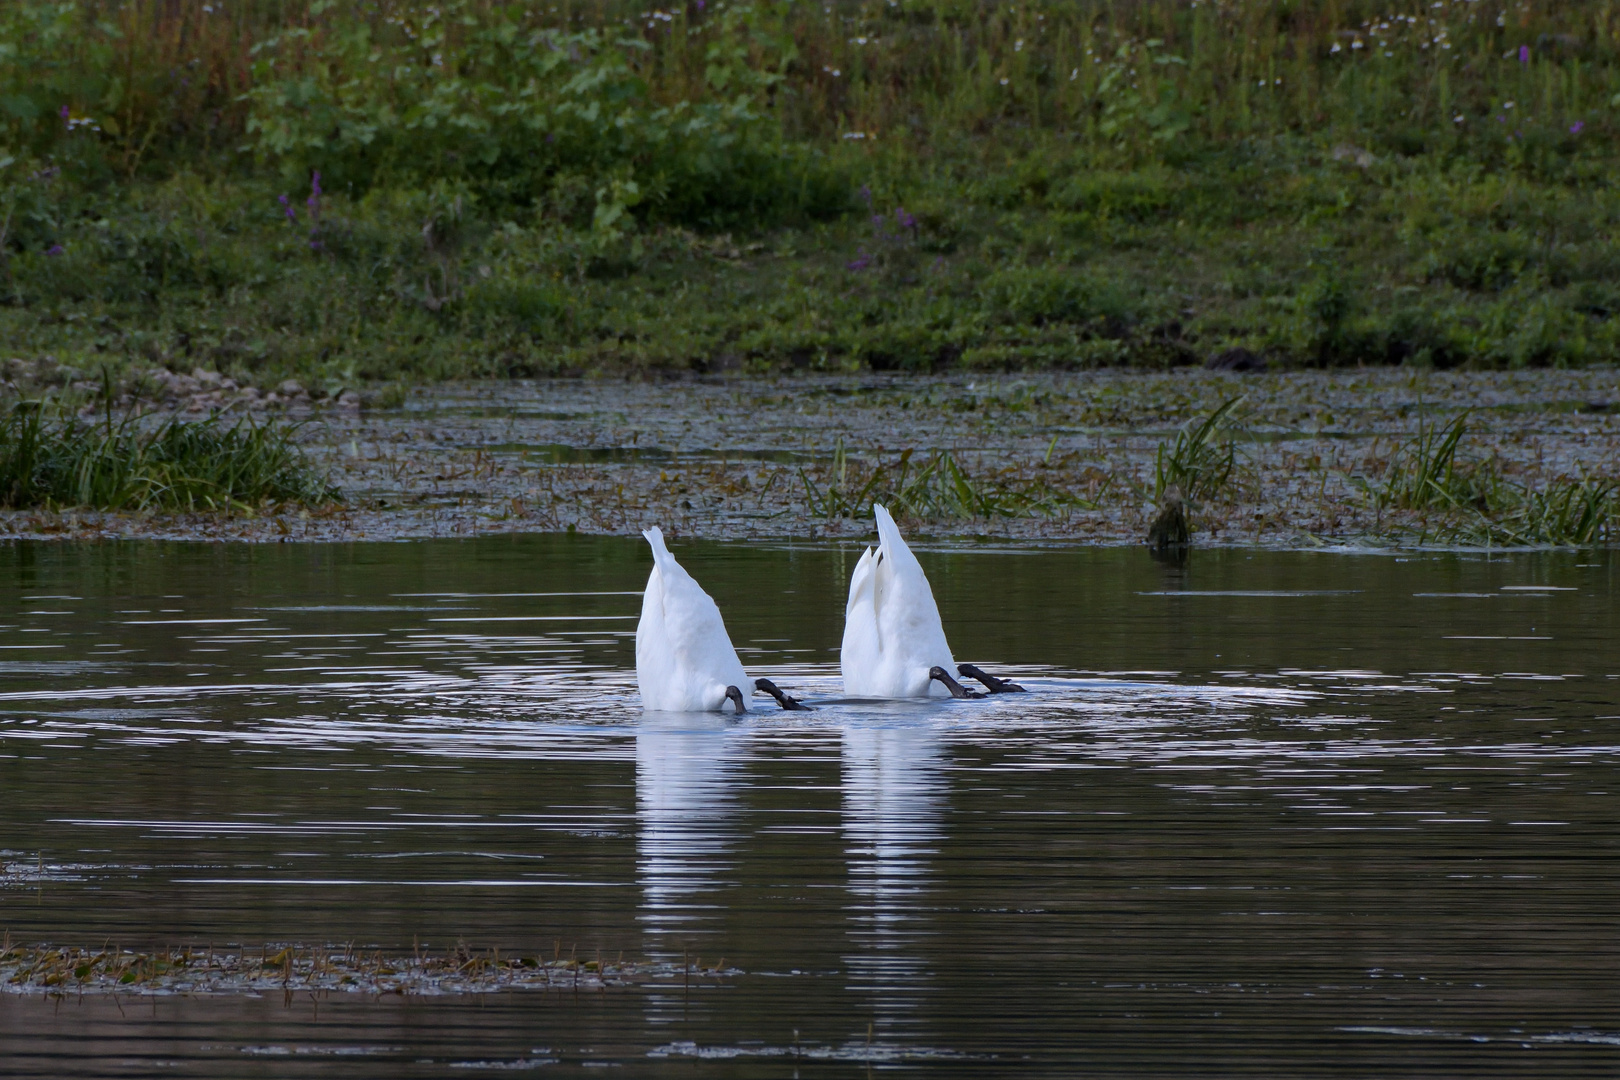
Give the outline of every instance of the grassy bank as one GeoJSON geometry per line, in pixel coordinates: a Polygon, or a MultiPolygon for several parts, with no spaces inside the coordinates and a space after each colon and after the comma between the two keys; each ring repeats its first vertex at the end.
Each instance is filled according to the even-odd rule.
{"type": "Polygon", "coordinates": [[[204,367],[265,388],[291,376],[331,392],[368,381],[630,370],[919,370],[1198,364],[1487,366],[1568,365],[1620,360],[1619,174],[1620,5],[1606,2],[1529,5],[1443,0],[1402,13],[1354,0],[1276,2],[692,4],[666,11],[611,4],[246,2],[24,3],[0,13],[1,336],[12,358],[54,357],[42,377],[67,385],[95,371],[204,367]]]}

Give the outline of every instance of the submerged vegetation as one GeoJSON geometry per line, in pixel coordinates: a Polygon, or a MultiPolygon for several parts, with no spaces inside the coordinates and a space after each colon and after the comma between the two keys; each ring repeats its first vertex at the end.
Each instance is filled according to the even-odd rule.
{"type": "MultiPolygon", "coordinates": [[[[0,7],[0,325],[11,356],[45,356],[82,371],[120,365],[204,368],[265,389],[292,376],[328,395],[367,381],[619,370],[912,370],[1215,364],[1237,368],[1394,363],[1436,367],[1582,364],[1620,359],[1620,190],[1620,8],[1610,3],[1449,0],[1393,8],[1384,0],[1173,0],[994,3],[966,0],[687,3],[664,10],[631,3],[359,0],[18,0],[0,7]]],[[[957,487],[950,463],[909,462],[941,489],[957,487]]]]}
{"type": "Polygon", "coordinates": [[[8,933],[0,951],[0,995],[171,995],[351,994],[421,996],[529,991],[573,994],[660,983],[678,986],[740,973],[721,960],[705,967],[700,956],[678,963],[578,955],[577,946],[565,954],[559,941],[550,955],[470,948],[462,940],[451,946],[419,944],[409,952],[339,945],[190,946],[140,950],[105,945],[95,948],[13,944],[8,933]]]}
{"type": "Polygon", "coordinates": [[[338,499],[338,494],[310,464],[294,440],[296,426],[271,420],[257,422],[247,417],[228,424],[219,415],[189,420],[174,416],[159,420],[131,413],[118,420],[109,410],[100,421],[89,421],[38,402],[22,402],[0,415],[0,509],[73,507],[116,511],[249,512],[266,503],[322,504],[338,499]]]}

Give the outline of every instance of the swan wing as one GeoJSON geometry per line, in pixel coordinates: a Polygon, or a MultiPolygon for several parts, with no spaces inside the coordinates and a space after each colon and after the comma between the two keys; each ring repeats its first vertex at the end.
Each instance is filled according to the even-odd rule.
{"type": "Polygon", "coordinates": [[[881,688],[881,653],[874,602],[875,570],[878,564],[874,550],[867,547],[859,560],[852,576],[846,610],[846,620],[840,655],[840,664],[845,694],[853,696],[887,696],[881,688]]]}
{"type": "Polygon", "coordinates": [[[852,614],[863,598],[869,599],[872,580],[872,574],[875,563],[875,551],[868,546],[858,561],[852,576],[846,607],[846,619],[852,614]]]}
{"type": "Polygon", "coordinates": [[[656,710],[670,709],[680,696],[676,688],[678,680],[675,657],[665,625],[664,612],[663,578],[656,564],[650,574],[643,597],[642,610],[636,633],[636,667],[638,688],[645,708],[656,710]]]}

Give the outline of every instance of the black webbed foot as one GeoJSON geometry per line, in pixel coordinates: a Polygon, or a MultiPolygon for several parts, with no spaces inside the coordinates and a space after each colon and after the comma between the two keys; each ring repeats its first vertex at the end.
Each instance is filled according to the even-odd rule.
{"type": "Polygon", "coordinates": [[[811,707],[806,705],[781,690],[771,680],[761,678],[754,681],[757,689],[772,696],[784,711],[816,711],[811,707]]]}
{"type": "Polygon", "coordinates": [[[944,668],[936,665],[930,669],[929,674],[931,680],[937,680],[946,686],[953,698],[962,699],[974,699],[986,697],[984,693],[967,689],[947,672],[944,668]]]}
{"type": "Polygon", "coordinates": [[[974,665],[965,663],[958,665],[958,671],[964,677],[973,678],[986,686],[991,694],[1027,692],[1021,685],[989,675],[974,665]]]}
{"type": "Polygon", "coordinates": [[[744,702],[743,696],[737,686],[727,686],[724,698],[721,705],[723,709],[724,700],[730,700],[734,705],[736,714],[746,713],[748,711],[744,702]]]}

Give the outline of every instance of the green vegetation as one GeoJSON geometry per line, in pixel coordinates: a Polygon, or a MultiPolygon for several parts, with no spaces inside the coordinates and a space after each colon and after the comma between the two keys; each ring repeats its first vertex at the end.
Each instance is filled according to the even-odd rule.
{"type": "Polygon", "coordinates": [[[0,324],[10,356],[51,356],[78,371],[204,367],[262,387],[292,376],[329,393],[367,381],[616,370],[977,369],[1133,364],[1522,366],[1620,360],[1620,142],[1620,3],[1441,0],[1392,8],[1383,0],[1030,0],[879,0],[817,4],[690,0],[667,11],[619,2],[500,3],[495,0],[13,0],[0,8],[0,324]]]}
{"type": "Polygon", "coordinates": [[[295,426],[279,423],[258,424],[244,418],[229,427],[217,416],[191,422],[174,417],[155,422],[134,416],[115,421],[110,414],[100,422],[86,422],[70,414],[47,418],[47,407],[36,401],[14,404],[0,419],[0,509],[80,507],[105,510],[250,512],[264,503],[320,504],[336,500],[339,494],[314,472],[293,440],[295,426]]]}
{"type": "Polygon", "coordinates": [[[1459,457],[1459,450],[1467,433],[1466,413],[1441,426],[1421,421],[1418,434],[1393,452],[1381,481],[1363,488],[1380,512],[1387,507],[1410,512],[1390,530],[1393,536],[1415,533],[1419,542],[1520,546],[1591,546],[1615,539],[1615,520],[1620,517],[1620,485],[1612,480],[1584,477],[1554,481],[1539,489],[1511,481],[1497,457],[1473,458],[1459,457]]]}
{"type": "MultiPolygon", "coordinates": [[[[1079,476],[1054,474],[1050,450],[1044,459],[1028,467],[1012,466],[973,473],[948,450],[936,450],[918,459],[914,448],[903,449],[890,464],[880,459],[869,464],[849,457],[841,439],[820,486],[803,467],[798,472],[807,505],[815,516],[829,518],[870,519],[873,504],[881,504],[898,515],[927,520],[1038,516],[1053,516],[1076,506],[1092,509],[1110,481],[1094,468],[1079,476]]],[[[1072,454],[1055,464],[1059,470],[1071,464],[1078,455],[1072,454]]]]}
{"type": "Polygon", "coordinates": [[[1219,436],[1226,434],[1234,412],[1242,398],[1233,398],[1224,402],[1201,420],[1195,419],[1182,426],[1172,440],[1160,444],[1155,455],[1154,480],[1154,499],[1163,500],[1174,487],[1185,499],[1195,504],[1219,496],[1231,479],[1237,466],[1235,445],[1230,438],[1220,441],[1219,436]]]}

